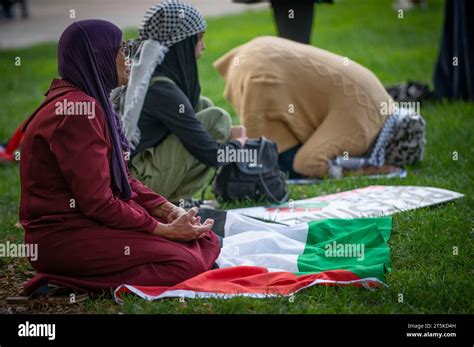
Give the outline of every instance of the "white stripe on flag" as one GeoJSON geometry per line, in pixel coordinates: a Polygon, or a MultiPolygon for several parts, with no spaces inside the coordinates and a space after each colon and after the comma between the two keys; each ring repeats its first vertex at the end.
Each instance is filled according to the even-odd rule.
{"type": "Polygon", "coordinates": [[[226,268],[236,266],[254,266],[265,267],[270,272],[278,272],[285,271],[294,273],[299,271],[297,261],[299,255],[287,254],[257,254],[255,255],[250,255],[231,257],[223,256],[221,255],[216,261],[220,268],[226,268]]]}
{"type": "Polygon", "coordinates": [[[266,231],[274,233],[276,232],[286,236],[291,239],[305,243],[306,243],[308,231],[308,223],[303,223],[289,227],[289,226],[279,224],[260,221],[237,213],[228,211],[226,215],[225,230],[225,237],[234,236],[232,235],[253,231],[266,231]]]}
{"type": "Polygon", "coordinates": [[[306,244],[308,232],[308,226],[306,223],[290,227],[280,225],[273,223],[267,223],[234,213],[228,211],[225,226],[225,236],[220,255],[216,262],[221,268],[225,268],[235,266],[255,266],[264,267],[271,271],[278,271],[299,272],[297,261],[299,255],[303,254],[306,244]]]}

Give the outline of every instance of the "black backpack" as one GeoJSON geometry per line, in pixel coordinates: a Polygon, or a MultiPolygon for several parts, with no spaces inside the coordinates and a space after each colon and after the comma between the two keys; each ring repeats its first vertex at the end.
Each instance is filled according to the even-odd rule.
{"type": "Polygon", "coordinates": [[[263,137],[256,139],[249,139],[243,149],[256,151],[256,163],[242,162],[233,162],[218,169],[212,181],[212,189],[214,194],[219,200],[228,201],[237,201],[247,200],[258,201],[266,199],[273,203],[281,203],[287,201],[289,194],[285,180],[285,174],[279,169],[278,162],[278,154],[276,144],[263,137]]]}

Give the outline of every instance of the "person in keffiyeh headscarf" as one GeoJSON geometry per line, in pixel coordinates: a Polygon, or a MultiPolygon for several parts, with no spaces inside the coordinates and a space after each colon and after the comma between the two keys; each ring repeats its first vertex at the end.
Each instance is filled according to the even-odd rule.
{"type": "Polygon", "coordinates": [[[229,114],[224,110],[214,106],[210,100],[200,95],[201,90],[198,73],[197,60],[205,47],[203,38],[206,27],[206,22],[200,13],[191,5],[175,0],[169,0],[151,7],[143,19],[139,32],[139,38],[131,42],[133,54],[130,80],[126,88],[114,91],[112,95],[116,110],[121,116],[124,132],[131,145],[132,150],[131,171],[134,176],[152,189],[161,193],[171,201],[177,202],[189,199],[205,184],[208,170],[212,167],[218,167],[228,163],[219,160],[219,152],[228,149],[236,150],[246,142],[244,127],[232,127],[229,114]]]}

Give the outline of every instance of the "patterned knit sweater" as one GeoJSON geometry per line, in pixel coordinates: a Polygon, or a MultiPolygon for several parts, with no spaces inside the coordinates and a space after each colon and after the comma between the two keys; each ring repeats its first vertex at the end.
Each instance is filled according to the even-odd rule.
{"type": "Polygon", "coordinates": [[[296,155],[293,165],[296,172],[313,177],[320,177],[327,174],[328,166],[327,161],[341,155],[351,156],[361,156],[367,152],[375,140],[389,114],[383,113],[393,101],[378,79],[371,71],[348,58],[311,46],[276,37],[260,37],[232,50],[216,61],[214,65],[226,81],[224,95],[234,108],[242,124],[247,127],[249,137],[265,136],[276,142],[280,153],[298,144],[303,144],[296,155]]]}

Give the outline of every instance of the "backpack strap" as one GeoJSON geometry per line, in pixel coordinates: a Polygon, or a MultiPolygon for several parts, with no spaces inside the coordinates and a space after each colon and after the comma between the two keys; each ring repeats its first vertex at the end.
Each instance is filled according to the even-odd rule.
{"type": "MultiPolygon", "coordinates": [[[[273,202],[279,204],[281,204],[287,201],[289,197],[290,193],[289,188],[287,191],[284,197],[280,199],[277,199],[268,187],[265,182],[262,176],[261,170],[259,170],[259,174],[260,182],[267,196],[267,198],[273,202]]],[[[259,153],[258,162],[262,162],[260,160],[262,156],[264,146],[269,142],[263,135],[260,139],[260,146],[259,153]]]]}

